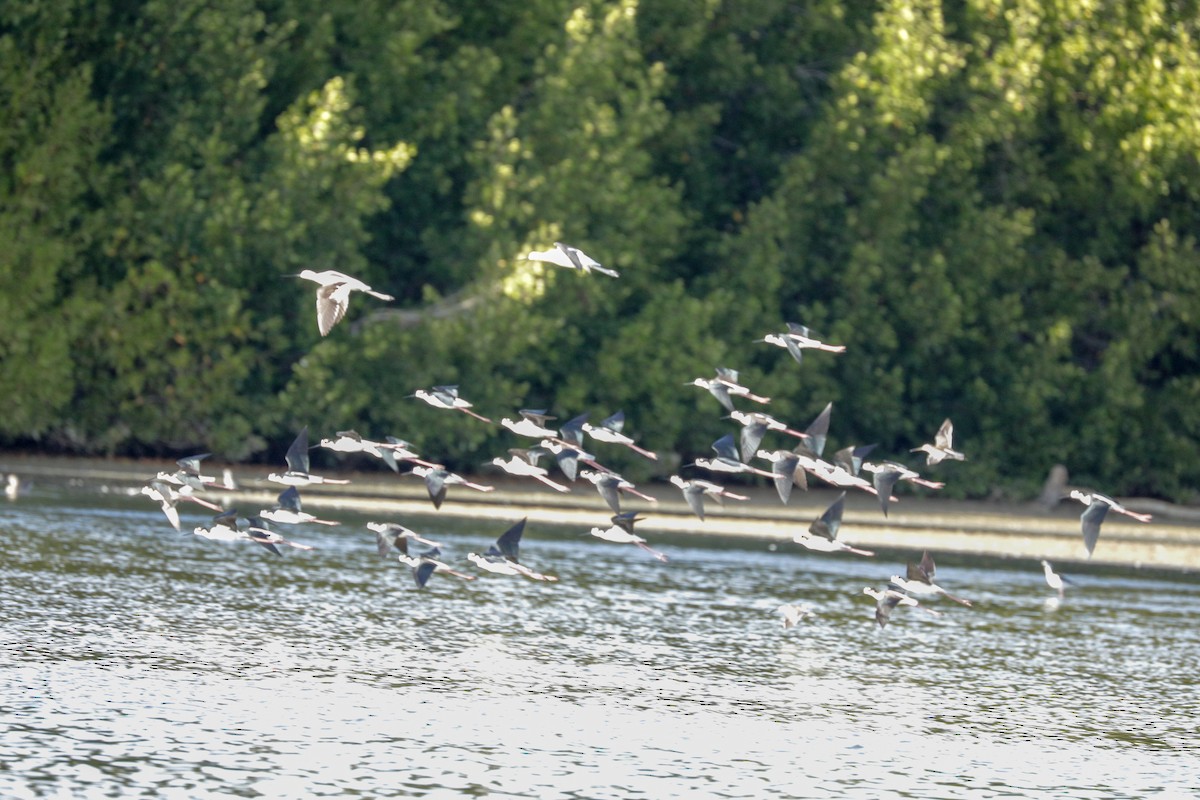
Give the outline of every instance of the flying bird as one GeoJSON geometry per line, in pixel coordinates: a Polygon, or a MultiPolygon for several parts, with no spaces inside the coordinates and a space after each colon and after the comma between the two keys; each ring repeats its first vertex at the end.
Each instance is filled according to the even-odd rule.
{"type": "Polygon", "coordinates": [[[965,606],[972,606],[971,602],[951,594],[933,582],[936,570],[932,557],[925,551],[919,564],[907,563],[906,578],[894,576],[890,579],[891,583],[899,588],[916,595],[942,595],[965,606]]]}
{"type": "Polygon", "coordinates": [[[792,540],[808,549],[820,552],[848,552],[862,556],[874,556],[873,552],[853,547],[837,539],[841,524],[846,493],[843,491],[818,519],[814,520],[806,531],[798,532],[792,540]]]}
{"type": "Polygon", "coordinates": [[[946,418],[935,435],[934,443],[925,443],[910,452],[925,452],[927,457],[927,465],[935,465],[946,459],[965,461],[965,455],[953,449],[953,426],[951,420],[946,418]]]}
{"type": "Polygon", "coordinates": [[[1112,498],[1099,493],[1073,489],[1068,496],[1087,506],[1080,516],[1084,543],[1090,558],[1092,554],[1099,536],[1101,524],[1110,510],[1133,518],[1142,522],[1151,522],[1152,515],[1131,511],[1112,498]]]}
{"type": "Polygon", "coordinates": [[[561,242],[555,242],[553,249],[542,251],[532,251],[525,256],[526,260],[544,262],[586,273],[597,272],[614,278],[619,277],[619,273],[613,269],[604,267],[600,263],[577,248],[565,244],[561,242]]]}
{"type": "Polygon", "coordinates": [[[308,430],[306,425],[301,430],[291,444],[285,456],[288,469],[282,474],[272,473],[268,475],[268,480],[285,485],[295,487],[316,484],[348,484],[349,480],[328,478],[310,473],[310,463],[308,441],[308,430]]]}
{"type": "Polygon", "coordinates": [[[435,408],[449,409],[461,411],[477,419],[490,424],[493,421],[471,410],[472,404],[459,396],[457,385],[443,385],[433,387],[429,390],[419,389],[411,396],[422,400],[435,408]]]}
{"type": "Polygon", "coordinates": [[[633,544],[644,550],[660,561],[666,562],[669,558],[664,554],[648,546],[644,538],[634,533],[635,523],[644,519],[636,516],[636,512],[622,512],[611,517],[612,526],[608,528],[592,527],[589,534],[607,542],[633,544]]]}
{"type": "Polygon", "coordinates": [[[584,421],[580,425],[581,429],[595,441],[622,445],[651,460],[657,460],[658,455],[637,445],[632,438],[622,432],[625,419],[624,411],[617,411],[596,426],[591,425],[584,421]]]}
{"type": "Polygon", "coordinates": [[[482,492],[492,492],[495,487],[472,482],[455,473],[451,472],[440,466],[428,467],[417,465],[408,473],[424,479],[428,494],[436,509],[440,507],[446,496],[448,485],[459,485],[482,492]]]}
{"type": "Polygon", "coordinates": [[[889,587],[882,590],[878,590],[871,587],[864,587],[863,593],[876,599],[875,620],[880,627],[886,626],[892,612],[898,605],[920,608],[933,616],[940,616],[940,612],[922,605],[914,598],[902,592],[889,587]]]}
{"type": "Polygon", "coordinates": [[[299,492],[296,486],[289,486],[278,495],[276,507],[260,511],[258,516],[262,519],[281,524],[295,524],[312,523],[332,526],[341,524],[336,521],[319,519],[313,515],[303,511],[299,492]]]}
{"type": "Polygon", "coordinates": [[[392,296],[376,291],[362,281],[333,270],[317,271],[306,269],[297,275],[291,276],[315,282],[319,285],[316,292],[316,307],[318,328],[321,336],[326,336],[334,326],[344,317],[347,310],[351,292],[359,291],[385,301],[394,300],[392,296]]]}
{"type": "Polygon", "coordinates": [[[715,378],[697,378],[684,385],[694,385],[705,389],[717,399],[726,410],[732,413],[735,409],[732,402],[732,397],[742,397],[761,404],[770,404],[770,398],[765,397],[754,394],[746,387],[738,383],[738,371],[724,367],[717,367],[715,378]]]}
{"type": "Polygon", "coordinates": [[[497,574],[520,575],[531,580],[553,582],[558,581],[557,577],[539,573],[519,563],[519,548],[527,520],[523,519],[506,530],[483,555],[472,553],[468,554],[468,560],[483,570],[497,574]]]}

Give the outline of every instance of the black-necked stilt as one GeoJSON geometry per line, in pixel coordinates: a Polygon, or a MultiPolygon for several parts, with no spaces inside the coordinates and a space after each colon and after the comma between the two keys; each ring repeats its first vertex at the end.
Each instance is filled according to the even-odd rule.
{"type": "Polygon", "coordinates": [[[625,419],[624,411],[618,411],[605,419],[598,426],[592,426],[585,421],[581,423],[581,429],[597,442],[620,444],[649,459],[654,460],[659,459],[656,454],[637,445],[632,438],[622,432],[625,419]]]}
{"type": "Polygon", "coordinates": [[[587,411],[566,422],[559,430],[557,438],[565,444],[572,446],[582,451],[585,433],[583,426],[587,422],[589,415],[587,411]]]}
{"type": "Polygon", "coordinates": [[[306,425],[300,431],[289,447],[285,457],[288,469],[283,474],[274,473],[268,474],[268,480],[285,485],[295,487],[316,484],[348,484],[349,480],[328,478],[309,473],[310,463],[308,441],[308,430],[306,425]]]}
{"type": "Polygon", "coordinates": [[[765,413],[757,412],[743,412],[734,410],[728,416],[742,426],[740,437],[740,449],[743,461],[749,461],[758,451],[762,441],[767,431],[776,431],[802,439],[806,438],[806,434],[789,428],[786,424],[765,413]]]}
{"type": "Polygon", "coordinates": [[[209,526],[196,526],[193,531],[194,535],[210,540],[229,542],[244,541],[253,542],[260,545],[270,552],[278,556],[282,555],[276,546],[275,542],[253,536],[249,532],[241,530],[238,525],[236,510],[231,509],[214,516],[209,526]]]}
{"type": "Polygon", "coordinates": [[[514,433],[525,437],[541,439],[546,438],[554,438],[557,434],[555,430],[547,427],[544,423],[557,418],[547,414],[545,410],[522,409],[518,412],[521,418],[518,422],[508,418],[502,418],[499,424],[514,433]]]}
{"type": "Polygon", "coordinates": [[[771,451],[758,450],[756,456],[771,463],[772,480],[781,501],[785,504],[789,503],[792,487],[796,486],[806,491],[808,487],[806,470],[804,464],[813,462],[807,457],[803,457],[792,451],[782,450],[771,451]]]}
{"type": "Polygon", "coordinates": [[[268,521],[259,516],[248,518],[248,526],[244,532],[249,539],[280,555],[275,546],[280,544],[289,546],[296,549],[305,550],[313,550],[312,546],[299,543],[286,539],[271,529],[268,521]]]}
{"type": "Polygon", "coordinates": [[[794,448],[794,452],[814,458],[820,458],[823,454],[827,440],[831,417],[832,403],[831,401],[824,408],[813,420],[805,431],[805,439],[794,448]]]}
{"type": "Polygon", "coordinates": [[[792,604],[784,604],[777,607],[776,611],[781,617],[781,622],[784,629],[792,628],[804,620],[814,618],[815,614],[808,606],[804,606],[792,604]]]}
{"type": "Polygon", "coordinates": [[[319,272],[309,269],[305,269],[297,275],[290,276],[312,281],[318,284],[316,292],[316,307],[318,328],[321,336],[326,336],[332,328],[336,324],[344,317],[348,307],[350,293],[356,291],[365,293],[384,301],[394,300],[392,296],[376,291],[360,280],[333,270],[326,270],[319,272]]]}
{"type": "Polygon", "coordinates": [[[474,405],[458,395],[458,389],[456,385],[433,386],[430,390],[418,389],[412,396],[419,399],[436,408],[462,411],[468,415],[487,423],[491,424],[492,420],[471,410],[474,405]]]}
{"type": "Polygon", "coordinates": [[[746,387],[738,384],[738,370],[722,367],[716,367],[716,377],[708,379],[704,378],[697,378],[684,385],[692,385],[704,388],[718,400],[725,409],[732,413],[735,409],[732,402],[732,397],[737,396],[762,404],[770,404],[770,398],[765,397],[754,394],[746,387]]]}
{"type": "Polygon", "coordinates": [[[386,558],[394,547],[402,553],[407,553],[409,541],[415,541],[432,548],[440,548],[440,543],[428,539],[420,535],[403,525],[396,523],[367,522],[365,526],[375,534],[378,553],[381,558],[386,558]]]}
{"type": "Polygon", "coordinates": [[[620,501],[619,492],[624,491],[649,502],[658,502],[654,498],[638,491],[633,483],[614,472],[605,472],[586,470],[581,470],[578,476],[595,484],[598,492],[612,510],[616,513],[620,513],[620,501]]]}
{"type": "Polygon", "coordinates": [[[1061,599],[1064,595],[1064,584],[1069,582],[1065,577],[1055,572],[1050,563],[1046,560],[1040,561],[1044,571],[1045,581],[1050,588],[1055,590],[1061,599]]]}
{"type": "Polygon", "coordinates": [[[717,457],[713,459],[698,458],[693,461],[694,465],[710,471],[733,474],[746,473],[754,474],[773,479],[773,474],[750,465],[741,460],[737,447],[731,434],[726,434],[712,444],[712,449],[717,453],[717,457]]]}
{"type": "Polygon", "coordinates": [[[259,511],[259,517],[268,521],[283,524],[297,524],[312,523],[332,526],[341,524],[336,521],[320,519],[311,514],[302,511],[301,499],[297,486],[289,486],[278,495],[277,504],[274,508],[259,511]]]}
{"type": "Polygon", "coordinates": [[[570,481],[574,482],[578,476],[579,462],[601,469],[595,460],[595,456],[575,446],[567,445],[560,439],[543,439],[539,446],[554,456],[558,466],[563,473],[570,481]]]}
{"type": "Polygon", "coordinates": [[[892,584],[911,594],[920,595],[942,595],[965,606],[972,606],[971,602],[951,594],[933,582],[936,571],[936,567],[931,556],[925,551],[919,564],[908,562],[906,569],[906,577],[893,576],[890,580],[892,584]]]}
{"type": "Polygon", "coordinates": [[[549,478],[547,469],[536,464],[536,460],[543,451],[539,449],[527,449],[511,448],[507,451],[511,454],[508,460],[496,457],[489,463],[500,468],[510,475],[531,477],[560,492],[569,492],[570,488],[549,478]]]}
{"type": "Polygon", "coordinates": [[[814,520],[806,531],[799,532],[793,536],[793,541],[808,549],[820,552],[848,552],[862,556],[873,556],[874,552],[853,547],[837,539],[842,521],[846,493],[843,491],[818,519],[814,520]]]}
{"type": "Polygon", "coordinates": [[[713,482],[701,479],[694,479],[686,480],[677,475],[671,475],[670,482],[680,489],[686,502],[694,514],[701,520],[705,520],[703,501],[705,495],[711,496],[719,505],[723,505],[723,499],[748,500],[747,496],[734,493],[713,482]]]}
{"type": "Polygon", "coordinates": [[[186,484],[182,485],[177,489],[169,483],[154,478],[141,488],[140,493],[159,503],[163,512],[176,531],[181,529],[177,505],[178,501],[186,499],[215,511],[222,511],[221,506],[194,496],[192,487],[186,484]]]}
{"type": "Polygon", "coordinates": [[[1110,510],[1133,518],[1142,522],[1152,521],[1152,515],[1130,511],[1111,497],[1092,491],[1073,489],[1068,496],[1087,506],[1080,516],[1084,543],[1090,557],[1098,540],[1101,524],[1110,510]]]}
{"type": "Polygon", "coordinates": [[[474,483],[455,473],[451,472],[440,466],[428,467],[417,465],[408,473],[424,479],[429,496],[436,509],[440,507],[445,498],[448,485],[460,485],[481,492],[491,492],[496,487],[474,483]]]}
{"type": "Polygon", "coordinates": [[[897,482],[901,480],[934,489],[944,488],[944,483],[924,479],[918,473],[903,465],[892,461],[886,461],[877,463],[864,461],[861,465],[862,469],[872,473],[872,484],[880,498],[883,513],[887,516],[889,499],[897,482]]]}
{"type": "Polygon", "coordinates": [[[818,340],[807,327],[796,323],[786,322],[788,330],[782,333],[771,333],[756,341],[767,343],[787,349],[797,363],[802,363],[802,350],[807,349],[815,349],[835,353],[843,353],[847,348],[843,345],[831,345],[818,340]]]}
{"type": "Polygon", "coordinates": [[[577,248],[565,244],[561,242],[555,242],[553,249],[542,251],[532,251],[525,256],[526,260],[544,262],[586,273],[598,272],[614,278],[619,277],[619,273],[613,269],[604,267],[598,262],[577,248]]]}
{"type": "Polygon", "coordinates": [[[519,551],[520,541],[523,535],[527,519],[522,519],[502,534],[492,546],[482,555],[474,553],[468,554],[468,560],[483,570],[498,574],[521,575],[532,580],[555,582],[558,578],[536,572],[521,564],[519,560],[519,551]]]}
{"type": "MultiPolygon", "coordinates": [[[[444,573],[463,580],[475,580],[475,576],[454,569],[440,559],[441,554],[439,545],[434,545],[422,553],[410,554],[408,543],[410,538],[414,541],[427,541],[416,537],[409,537],[399,536],[393,540],[398,553],[397,560],[402,564],[411,568],[414,580],[418,588],[424,588],[431,576],[436,573],[444,573]]],[[[381,555],[385,555],[386,551],[381,543],[380,548],[381,555]]],[[[386,550],[391,549],[390,544],[386,550]]]]}
{"type": "Polygon", "coordinates": [[[606,529],[594,527],[589,531],[590,535],[605,541],[614,543],[633,544],[646,551],[660,561],[666,562],[669,558],[664,554],[648,546],[644,538],[634,533],[634,524],[644,519],[636,516],[636,512],[622,512],[611,517],[612,526],[606,529]]]}
{"type": "Polygon", "coordinates": [[[211,454],[205,453],[181,458],[176,461],[178,469],[172,473],[162,471],[157,474],[157,480],[177,486],[186,487],[193,491],[200,491],[210,487],[223,488],[229,488],[229,481],[224,479],[220,481],[214,477],[201,474],[201,461],[211,454]]]}
{"type": "MultiPolygon", "coordinates": [[[[5,492],[6,498],[10,501],[15,501],[20,495],[22,491],[22,484],[19,476],[15,473],[8,473],[6,481],[5,492]]],[[[178,530],[178,523],[176,522],[175,526],[178,530]]]]}
{"type": "Polygon", "coordinates": [[[875,619],[880,627],[886,626],[892,612],[897,605],[920,608],[933,616],[939,616],[940,612],[923,606],[914,598],[900,591],[889,588],[878,590],[872,587],[864,587],[863,593],[876,600],[875,619]]]}
{"type": "Polygon", "coordinates": [[[964,461],[966,455],[953,449],[953,426],[951,421],[948,417],[942,424],[936,434],[933,443],[926,443],[917,448],[913,448],[910,452],[924,452],[927,457],[927,465],[935,465],[946,459],[964,461]]]}

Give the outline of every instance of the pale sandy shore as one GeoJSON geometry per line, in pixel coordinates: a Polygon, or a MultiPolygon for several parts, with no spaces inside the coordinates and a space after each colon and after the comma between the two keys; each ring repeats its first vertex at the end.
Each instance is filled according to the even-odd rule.
{"type": "MultiPolygon", "coordinates": [[[[935,495],[917,496],[901,487],[885,518],[875,497],[853,489],[848,496],[841,537],[857,546],[890,550],[907,550],[1020,559],[1047,559],[1055,563],[1148,568],[1184,572],[1200,571],[1200,509],[1147,501],[1128,500],[1128,507],[1156,515],[1151,523],[1141,523],[1113,513],[1105,520],[1095,553],[1089,560],[1081,538],[1078,503],[1064,502],[1049,510],[1040,505],[946,500],[935,495]]],[[[500,474],[480,475],[476,480],[497,487],[487,494],[453,486],[440,510],[435,511],[420,479],[380,470],[371,472],[328,472],[329,476],[350,479],[349,485],[306,487],[303,492],[305,510],[313,512],[342,509],[388,518],[419,514],[467,518],[528,517],[531,522],[587,527],[607,525],[611,512],[591,485],[581,480],[563,495],[532,481],[519,481],[500,474]]],[[[749,501],[706,502],[706,519],[701,521],[690,512],[677,488],[665,483],[647,483],[637,489],[657,499],[655,504],[626,495],[622,507],[645,515],[638,529],[646,534],[711,535],[785,541],[819,515],[838,493],[826,487],[794,492],[789,505],[782,505],[771,486],[736,487],[749,501]]],[[[174,471],[173,461],[63,458],[0,453],[0,474],[14,474],[40,490],[135,489],[161,470],[174,471]]],[[[266,481],[267,466],[230,466],[237,490],[209,494],[226,507],[269,507],[282,487],[266,481]]],[[[225,466],[214,463],[209,471],[220,477],[225,466]]]]}

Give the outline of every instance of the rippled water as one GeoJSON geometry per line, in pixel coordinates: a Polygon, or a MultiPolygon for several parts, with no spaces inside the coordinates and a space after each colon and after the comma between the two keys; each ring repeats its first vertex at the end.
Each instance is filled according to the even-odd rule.
{"type": "MultiPolygon", "coordinates": [[[[942,602],[940,617],[899,609],[886,629],[877,628],[863,585],[882,586],[910,554],[883,554],[875,559],[809,555],[759,542],[655,540],[672,558],[662,565],[635,548],[598,542],[573,530],[531,526],[522,547],[523,562],[561,578],[555,585],[487,574],[469,583],[436,574],[426,590],[416,590],[408,568],[378,558],[364,519],[344,514],[339,528],[292,528],[293,537],[319,549],[275,557],[251,544],[221,544],[175,534],[145,499],[47,494],[0,507],[0,796],[7,798],[104,796],[665,798],[670,797],[1192,797],[1200,782],[1198,748],[1200,636],[1193,625],[1200,591],[1194,582],[1120,573],[1082,575],[1057,604],[1035,566],[939,560],[939,582],[976,602],[972,610],[942,602]],[[817,618],[784,631],[774,610],[785,601],[809,604],[817,618]]],[[[466,524],[432,516],[396,520],[445,541],[447,557],[483,549],[517,517],[466,524]]]]}

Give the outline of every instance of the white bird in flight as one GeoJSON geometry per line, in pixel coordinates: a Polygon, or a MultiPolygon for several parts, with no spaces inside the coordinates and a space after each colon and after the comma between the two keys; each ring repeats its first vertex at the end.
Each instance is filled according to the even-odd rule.
{"type": "Polygon", "coordinates": [[[335,324],[343,318],[348,308],[350,292],[359,291],[385,301],[393,301],[394,297],[374,290],[363,281],[333,270],[326,270],[318,272],[308,268],[293,276],[318,283],[316,294],[316,307],[318,328],[321,336],[326,336],[335,324]]]}
{"type": "Polygon", "coordinates": [[[584,273],[597,272],[616,278],[620,274],[615,270],[604,267],[598,262],[577,248],[565,244],[561,242],[555,242],[553,249],[542,251],[532,251],[526,256],[526,260],[544,262],[571,269],[579,270],[584,273]]]}

